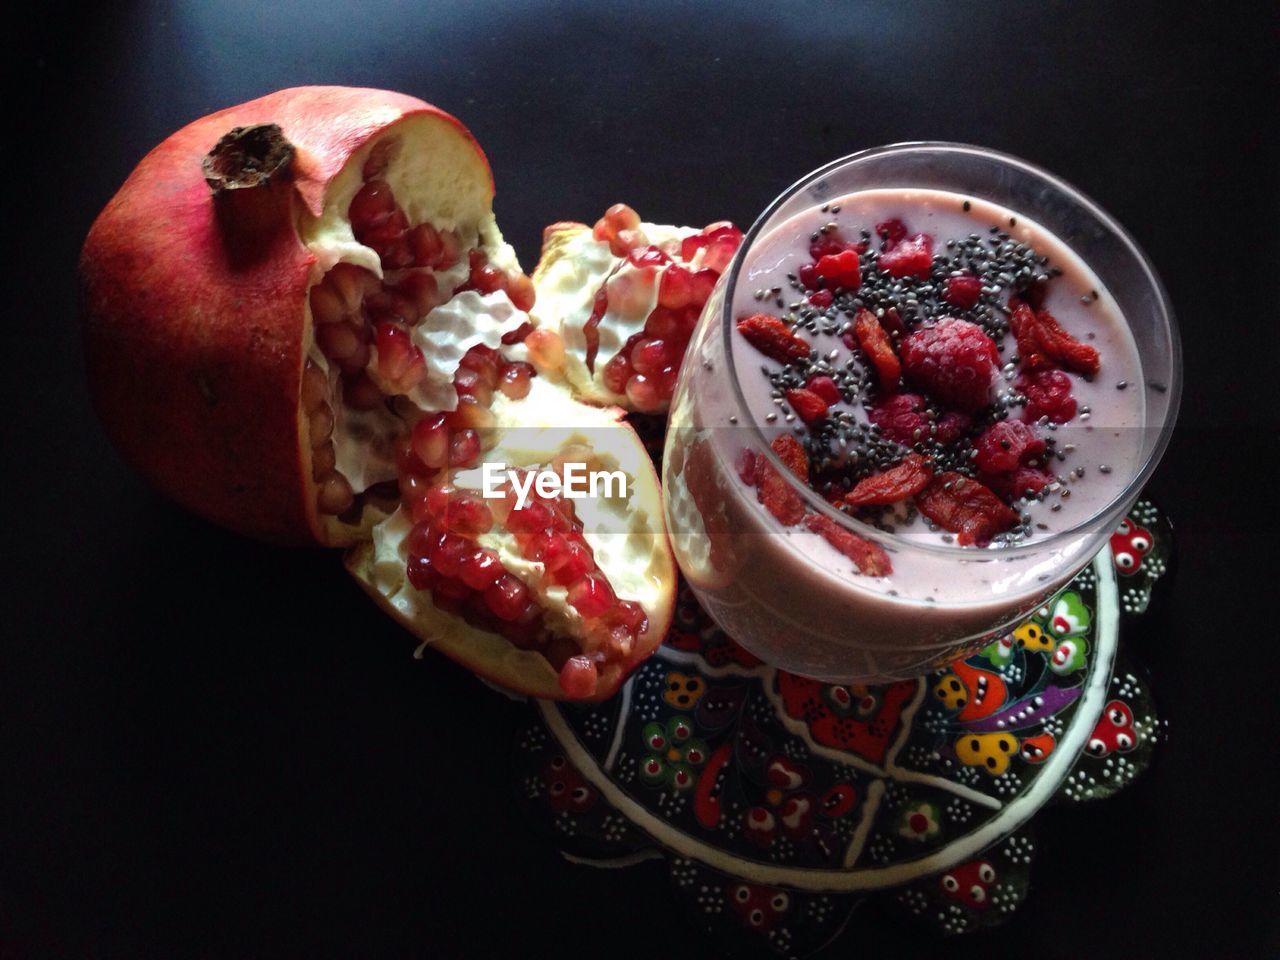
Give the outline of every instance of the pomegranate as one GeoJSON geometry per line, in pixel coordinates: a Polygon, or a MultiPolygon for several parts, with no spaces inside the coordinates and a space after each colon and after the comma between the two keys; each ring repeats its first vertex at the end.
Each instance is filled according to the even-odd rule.
{"type": "Polygon", "coordinates": [[[593,403],[617,404],[633,411],[652,413],[667,411],[692,330],[719,276],[727,269],[742,240],[742,232],[730,222],[713,223],[702,229],[648,224],[627,204],[614,204],[593,227],[569,222],[553,224],[544,231],[543,253],[533,276],[537,299],[533,314],[539,333],[530,342],[530,359],[542,375],[567,382],[579,397],[593,403]]]}
{"type": "Polygon", "coordinates": [[[670,620],[675,577],[652,464],[621,411],[578,404],[565,384],[540,375],[527,358],[545,359],[547,352],[524,344],[537,291],[493,221],[493,180],[480,147],[457,120],[420,100],[386,91],[331,87],[289,89],[206,117],[177,132],[146,156],[92,226],[81,257],[87,363],[95,404],[116,446],[162,491],[215,522],[265,540],[349,546],[348,569],[382,606],[426,642],[500,685],[547,698],[604,698],[662,640],[670,620]],[[596,502],[541,497],[519,505],[511,488],[485,498],[475,484],[486,462],[564,474],[567,462],[593,464],[626,476],[626,491],[596,502]]]}

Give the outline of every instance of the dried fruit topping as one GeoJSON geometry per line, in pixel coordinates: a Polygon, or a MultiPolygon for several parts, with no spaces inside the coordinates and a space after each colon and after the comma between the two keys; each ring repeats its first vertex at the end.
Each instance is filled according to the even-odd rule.
{"type": "Polygon", "coordinates": [[[903,340],[900,351],[903,370],[908,381],[937,399],[967,412],[978,410],[989,402],[990,389],[999,361],[995,344],[982,328],[972,323],[954,318],[944,318],[935,325],[918,329],[903,340]]]}
{"type": "Polygon", "coordinates": [[[751,345],[771,359],[784,364],[796,363],[809,358],[810,346],[808,342],[792,333],[789,327],[779,318],[765,314],[757,314],[742,318],[737,321],[737,329],[751,345]]]}
{"type": "Polygon", "coordinates": [[[1020,517],[992,491],[980,482],[953,471],[948,471],[937,475],[916,497],[916,503],[922,514],[942,528],[956,534],[960,545],[985,545],[996,535],[1010,529],[1018,523],[1020,517]]]}
{"type": "Polygon", "coordinates": [[[1100,358],[1096,349],[1075,339],[1072,335],[1065,331],[1053,316],[1045,310],[1038,310],[1036,314],[1037,322],[1037,336],[1044,352],[1059,365],[1074,372],[1087,375],[1096,375],[1100,367],[1100,358]]]}
{"type": "Polygon", "coordinates": [[[1100,369],[1100,357],[1096,349],[1077,340],[1065,330],[1047,310],[1035,310],[1021,298],[1010,298],[1010,327],[1016,339],[1023,369],[1033,371],[1059,366],[1085,375],[1095,375],[1100,369]]]}
{"type": "Polygon", "coordinates": [[[954,443],[969,430],[971,423],[969,415],[954,411],[939,414],[936,410],[931,410],[925,398],[918,394],[910,393],[901,393],[888,398],[868,410],[869,421],[880,427],[883,436],[909,447],[922,441],[932,441],[944,446],[954,443]]]}
{"type": "Polygon", "coordinates": [[[993,474],[1005,473],[1042,456],[1046,449],[1046,442],[1029,424],[1016,420],[1001,420],[986,428],[973,442],[976,453],[974,462],[980,472],[993,474]]]}
{"type": "Polygon", "coordinates": [[[828,402],[815,392],[806,388],[793,388],[785,391],[785,399],[802,421],[808,424],[812,424],[826,416],[828,411],[828,402]]]}
{"type": "Polygon", "coordinates": [[[861,282],[859,258],[855,252],[847,250],[838,253],[824,255],[816,263],[817,274],[828,289],[842,289],[855,290],[861,282]]]}
{"type": "Polygon", "coordinates": [[[921,278],[928,278],[932,267],[932,238],[925,234],[918,234],[902,240],[880,254],[878,260],[879,268],[896,277],[915,276],[921,278]]]}
{"type": "Polygon", "coordinates": [[[834,302],[834,295],[830,290],[824,289],[819,289],[808,295],[807,299],[810,304],[824,310],[832,306],[834,302]]]}
{"type": "Polygon", "coordinates": [[[928,459],[916,453],[910,453],[898,465],[863,479],[847,494],[841,499],[841,504],[853,507],[892,505],[913,497],[925,488],[933,477],[933,467],[928,459]]]}
{"type": "Polygon", "coordinates": [[[982,289],[982,282],[978,277],[972,274],[964,274],[960,276],[949,277],[946,282],[942,298],[947,302],[961,309],[971,309],[976,305],[980,297],[982,289]]]}
{"type": "MultiPolygon", "coordinates": [[[[786,477],[782,476],[764,457],[755,457],[757,498],[779,522],[786,526],[791,526],[801,522],[805,514],[803,498],[786,477]]],[[[791,472],[803,482],[808,483],[808,458],[798,440],[790,434],[781,434],[772,441],[771,447],[791,472]]]]}
{"type": "Polygon", "coordinates": [[[809,530],[822,536],[839,552],[854,562],[859,572],[868,576],[889,576],[892,572],[892,564],[886,551],[874,542],[854,534],[829,517],[818,514],[810,514],[804,517],[805,525],[809,530]]]}
{"type": "Polygon", "coordinates": [[[1071,394],[1072,385],[1069,377],[1059,370],[1042,370],[1036,372],[1020,374],[1015,384],[1015,389],[1027,398],[1022,419],[1029,423],[1037,423],[1043,416],[1053,423],[1062,424],[1071,420],[1077,412],[1077,402],[1071,394]]]}
{"type": "Polygon", "coordinates": [[[860,308],[855,317],[853,331],[856,341],[875,369],[882,389],[885,393],[891,393],[895,391],[902,372],[902,368],[888,335],[875,315],[867,308],[860,308]]]}

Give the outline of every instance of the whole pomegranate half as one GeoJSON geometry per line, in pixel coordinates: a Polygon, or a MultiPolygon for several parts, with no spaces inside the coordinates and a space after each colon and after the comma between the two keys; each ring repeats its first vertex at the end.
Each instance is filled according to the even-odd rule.
{"type": "Polygon", "coordinates": [[[528,342],[530,358],[543,376],[565,380],[579,397],[593,403],[616,404],[637,412],[658,413],[667,411],[691,333],[715,284],[729,266],[742,241],[742,231],[725,220],[700,229],[647,223],[630,207],[621,203],[611,206],[593,227],[571,222],[555,223],[545,229],[542,255],[533,275],[538,300],[532,315],[538,331],[528,342]]]}
{"type": "Polygon", "coordinates": [[[268,541],[352,546],[347,567],[375,598],[423,640],[498,684],[540,697],[603,698],[664,638],[672,612],[675,574],[652,463],[620,411],[577,404],[567,386],[539,375],[526,358],[535,290],[495,225],[491,171],[477,143],[455,118],[417,99],[384,90],[302,86],[206,116],[175,133],[145,157],[91,227],[81,259],[87,363],[95,404],[112,440],[161,491],[215,522],[268,541]],[[571,472],[572,463],[625,476],[621,491],[587,501],[557,494],[517,496],[527,474],[571,472]],[[485,463],[502,464],[506,480],[485,490],[485,463]]]}

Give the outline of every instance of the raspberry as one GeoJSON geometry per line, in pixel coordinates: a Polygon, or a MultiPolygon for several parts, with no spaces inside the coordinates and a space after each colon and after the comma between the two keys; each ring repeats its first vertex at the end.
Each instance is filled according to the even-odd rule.
{"type": "Polygon", "coordinates": [[[1041,417],[1048,417],[1049,421],[1060,424],[1068,422],[1076,415],[1077,402],[1071,395],[1071,380],[1065,373],[1057,370],[1043,370],[1036,372],[1021,374],[1015,384],[1016,390],[1027,397],[1022,419],[1029,423],[1037,422],[1041,417]]]}
{"type": "Polygon", "coordinates": [[[896,244],[893,248],[881,253],[878,260],[879,268],[896,277],[913,276],[924,278],[929,276],[932,265],[932,238],[925,234],[917,234],[896,244]]]}
{"type": "Polygon", "coordinates": [[[982,284],[979,278],[971,274],[966,274],[961,276],[947,278],[942,298],[949,303],[961,309],[970,309],[976,305],[981,294],[982,284]]]}
{"type": "Polygon", "coordinates": [[[860,283],[860,268],[858,255],[852,251],[846,250],[837,254],[823,256],[817,262],[817,273],[825,282],[827,287],[833,289],[856,289],[860,283]]]}
{"type": "Polygon", "coordinates": [[[1039,467],[1020,466],[1011,472],[984,477],[990,487],[1008,499],[1013,500],[1037,495],[1047,486],[1056,480],[1056,476],[1049,470],[1039,467]]]}
{"type": "Polygon", "coordinates": [[[911,446],[918,442],[932,440],[944,446],[954,443],[969,429],[970,419],[967,414],[951,411],[931,420],[925,413],[928,404],[920,394],[902,393],[889,398],[868,411],[869,420],[881,428],[882,435],[906,446],[911,446]]]}
{"type": "Polygon", "coordinates": [[[988,427],[973,443],[976,451],[975,464],[981,472],[997,474],[1011,471],[1042,455],[1046,448],[1046,443],[1031,426],[1023,422],[1014,420],[1002,420],[988,427]]]}
{"type": "Polygon", "coordinates": [[[899,219],[893,218],[875,224],[875,234],[884,240],[884,247],[886,251],[891,250],[906,237],[907,233],[906,225],[899,219]]]}
{"type": "Polygon", "coordinates": [[[944,318],[934,326],[918,329],[902,342],[900,353],[903,368],[908,380],[943,402],[970,413],[988,404],[991,383],[999,362],[995,344],[977,325],[952,318],[944,318]]]}
{"type": "Polygon", "coordinates": [[[806,388],[788,389],[784,395],[787,402],[801,419],[807,424],[811,424],[825,417],[828,411],[828,403],[817,393],[806,388]]]}
{"type": "Polygon", "coordinates": [[[825,234],[819,234],[818,239],[812,242],[809,248],[810,257],[816,262],[827,256],[837,255],[847,250],[855,250],[854,246],[846,242],[838,231],[830,231],[825,234]]]}

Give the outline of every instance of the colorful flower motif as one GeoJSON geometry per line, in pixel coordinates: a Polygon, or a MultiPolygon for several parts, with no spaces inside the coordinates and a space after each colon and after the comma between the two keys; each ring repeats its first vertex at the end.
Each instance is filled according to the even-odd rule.
{"type": "Polygon", "coordinates": [[[809,769],[780,754],[776,754],[768,759],[765,770],[767,785],[764,802],[744,811],[743,820],[746,838],[765,848],[771,847],[779,833],[797,839],[808,835],[816,813],[835,819],[849,812],[856,802],[856,792],[850,783],[836,783],[819,797],[804,789],[811,779],[809,769]]]}
{"type": "Polygon", "coordinates": [[[664,700],[672,706],[682,710],[693,708],[706,690],[705,681],[699,676],[695,675],[691,676],[677,671],[669,672],[666,678],[666,689],[663,693],[664,700]]]}
{"type": "Polygon", "coordinates": [[[640,760],[639,771],[642,780],[653,786],[665,785],[674,791],[679,792],[693,788],[697,780],[697,770],[706,763],[708,753],[705,743],[693,736],[693,724],[687,716],[674,716],[664,725],[653,721],[643,728],[643,738],[648,755],[640,760]]]}
{"type": "Polygon", "coordinates": [[[597,800],[596,792],[577,769],[569,763],[563,755],[557,754],[549,759],[543,768],[542,775],[548,805],[558,813],[581,813],[591,808],[597,800]]]}
{"type": "Polygon", "coordinates": [[[1005,635],[989,644],[981,650],[979,655],[985,658],[995,667],[999,668],[1005,666],[1010,662],[1017,647],[1018,639],[1015,634],[1011,633],[1005,635]]]}
{"type": "MultiPolygon", "coordinates": [[[[1050,652],[1054,649],[1055,643],[1040,621],[1033,619],[1020,625],[1013,631],[1012,638],[1030,652],[1050,652]]],[[[1041,608],[1041,612],[1047,617],[1049,608],[1041,608]]]]}
{"type": "Polygon", "coordinates": [[[822,745],[846,751],[877,765],[882,764],[894,733],[898,727],[902,709],[914,694],[917,681],[911,680],[865,689],[865,693],[854,697],[854,688],[840,687],[845,693],[836,693],[837,686],[778,670],[773,681],[787,715],[806,724],[814,741],[822,745]],[[874,705],[872,712],[863,714],[859,710],[874,705]],[[847,697],[848,707],[842,705],[847,697]]]}
{"type": "Polygon", "coordinates": [[[985,860],[979,860],[959,865],[943,875],[939,879],[939,885],[944,895],[957,902],[976,910],[983,911],[989,906],[989,889],[996,879],[996,872],[991,863],[985,860]]]}
{"type": "Polygon", "coordinates": [[[916,842],[923,842],[937,835],[940,831],[940,812],[934,804],[922,801],[904,808],[900,817],[897,831],[900,836],[916,842]]]}
{"type": "Polygon", "coordinates": [[[790,896],[786,891],[745,882],[733,884],[726,891],[729,905],[741,920],[745,927],[759,933],[767,933],[788,910],[790,906],[790,896]]]}
{"type": "Polygon", "coordinates": [[[1084,637],[1068,637],[1059,644],[1049,659],[1049,668],[1056,674],[1065,676],[1085,667],[1087,660],[1088,644],[1084,637]]]}
{"type": "Polygon", "coordinates": [[[1089,612],[1078,593],[1071,591],[1063,594],[1050,604],[1051,612],[1045,619],[1048,630],[1056,637],[1079,635],[1085,633],[1089,628],[1091,620],[1089,612]]]}
{"type": "Polygon", "coordinates": [[[1018,751],[1019,743],[1018,739],[1009,733],[987,733],[985,734],[966,734],[956,741],[954,747],[958,759],[964,764],[981,768],[992,776],[999,776],[1009,768],[1010,757],[1018,751]]]}
{"type": "Polygon", "coordinates": [[[1131,708],[1124,701],[1114,700],[1105,705],[1102,716],[1095,727],[1085,748],[1087,753],[1095,757],[1103,757],[1113,752],[1128,753],[1137,746],[1139,735],[1134,725],[1134,716],[1131,708]]]}
{"type": "Polygon", "coordinates": [[[1113,557],[1113,561],[1118,573],[1123,576],[1131,576],[1141,569],[1144,556],[1149,553],[1154,544],[1154,537],[1150,531],[1138,525],[1130,518],[1125,518],[1110,538],[1110,545],[1113,557]]]}

